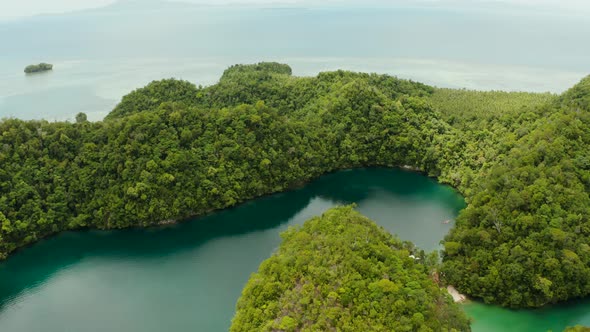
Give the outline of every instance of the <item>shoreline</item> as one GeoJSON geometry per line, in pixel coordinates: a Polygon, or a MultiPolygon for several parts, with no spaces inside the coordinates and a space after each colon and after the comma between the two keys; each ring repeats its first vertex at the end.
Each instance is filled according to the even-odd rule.
{"type": "Polygon", "coordinates": [[[337,168],[329,170],[320,174],[296,181],[282,189],[277,191],[270,191],[256,196],[243,198],[231,205],[220,208],[213,208],[199,212],[191,211],[184,215],[174,217],[162,220],[144,222],[139,224],[122,227],[109,227],[84,226],[72,228],[68,228],[48,234],[43,235],[28,243],[17,247],[7,252],[4,257],[0,252],[0,262],[4,262],[13,255],[39,242],[69,231],[73,232],[93,230],[104,231],[131,229],[147,229],[171,226],[186,222],[190,220],[207,216],[213,213],[237,207],[238,206],[257,199],[287,192],[299,189],[323,177],[334,173],[351,170],[379,168],[388,169],[396,169],[408,172],[419,174],[435,180],[440,184],[448,186],[454,189],[463,197],[465,197],[460,190],[434,176],[430,176],[428,172],[416,167],[405,165],[399,166],[387,164],[365,165],[361,164],[359,165],[346,165],[341,168],[337,168]]]}
{"type": "Polygon", "coordinates": [[[445,288],[452,297],[455,303],[464,303],[468,301],[468,299],[466,295],[459,293],[457,289],[454,286],[450,285],[445,288]]]}

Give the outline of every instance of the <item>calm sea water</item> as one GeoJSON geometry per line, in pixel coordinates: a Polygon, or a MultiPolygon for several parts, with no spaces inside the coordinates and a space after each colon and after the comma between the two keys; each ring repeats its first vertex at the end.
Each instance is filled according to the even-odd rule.
{"type": "Polygon", "coordinates": [[[565,17],[557,14],[459,9],[455,10],[405,7],[381,9],[341,8],[285,8],[209,7],[141,1],[117,4],[103,9],[52,16],[43,16],[0,23],[0,117],[43,118],[54,120],[72,119],[77,112],[86,112],[91,120],[101,120],[124,94],[155,79],[174,77],[205,85],[215,83],[225,68],[231,64],[264,61],[279,61],[291,64],[296,75],[312,75],[325,70],[343,69],[387,73],[440,86],[506,90],[563,91],[590,72],[590,44],[583,42],[590,33],[590,20],[584,17],[565,17]],[[54,63],[54,72],[27,76],[22,71],[26,65],[43,61],[54,63]]]}

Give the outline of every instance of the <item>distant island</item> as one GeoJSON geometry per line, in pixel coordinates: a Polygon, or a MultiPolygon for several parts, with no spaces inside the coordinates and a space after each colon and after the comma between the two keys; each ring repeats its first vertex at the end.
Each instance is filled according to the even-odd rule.
{"type": "Polygon", "coordinates": [[[25,73],[35,73],[40,72],[49,71],[53,69],[53,65],[52,64],[44,63],[40,63],[36,65],[31,65],[27,66],[24,70],[25,73]]]}

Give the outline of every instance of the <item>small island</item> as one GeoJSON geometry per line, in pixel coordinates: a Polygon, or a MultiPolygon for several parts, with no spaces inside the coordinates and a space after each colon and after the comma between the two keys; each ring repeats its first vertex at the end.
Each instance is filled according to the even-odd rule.
{"type": "Polygon", "coordinates": [[[24,70],[24,72],[28,74],[33,73],[43,72],[52,70],[53,69],[53,65],[52,64],[44,63],[40,63],[36,65],[31,65],[27,66],[24,70]]]}

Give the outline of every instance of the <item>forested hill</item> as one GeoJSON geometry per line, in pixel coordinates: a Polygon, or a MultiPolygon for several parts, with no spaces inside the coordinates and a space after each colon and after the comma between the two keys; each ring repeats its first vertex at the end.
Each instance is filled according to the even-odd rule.
{"type": "Polygon", "coordinates": [[[82,115],[73,123],[4,119],[0,125],[0,257],[4,257],[17,248],[62,230],[89,227],[105,229],[152,225],[225,208],[251,198],[288,189],[330,171],[345,168],[375,166],[411,166],[459,189],[469,202],[445,243],[444,262],[445,278],[467,294],[512,307],[537,306],[590,294],[589,199],[590,181],[589,78],[562,95],[489,92],[439,89],[385,75],[354,73],[343,71],[322,73],[315,77],[294,77],[289,66],[273,63],[234,66],[225,71],[219,83],[206,88],[173,79],[154,82],[125,96],[105,121],[90,123],[82,115]]]}
{"type": "Polygon", "coordinates": [[[412,165],[426,169],[435,168],[435,159],[425,150],[440,143],[434,141],[437,135],[451,129],[440,120],[424,100],[410,95],[423,95],[425,86],[385,76],[341,72],[325,73],[313,78],[295,78],[290,76],[288,66],[276,64],[261,64],[250,66],[235,66],[227,70],[219,84],[208,88],[198,88],[188,82],[173,80],[156,81],[128,95],[105,121],[92,123],[80,116],[77,123],[7,120],[0,122],[0,191],[1,230],[0,256],[4,257],[16,248],[62,230],[89,227],[105,229],[152,225],[172,219],[178,219],[232,206],[242,201],[286,189],[333,170],[374,165],[412,165]]]}
{"type": "Polygon", "coordinates": [[[462,291],[490,302],[512,307],[533,306],[589,295],[590,291],[590,197],[590,119],[588,77],[578,85],[544,106],[514,112],[503,121],[495,121],[479,130],[466,131],[463,135],[474,141],[495,137],[488,145],[496,148],[490,159],[485,159],[480,174],[476,175],[468,195],[469,204],[459,217],[456,226],[446,239],[444,257],[446,278],[462,291]],[[502,136],[484,133],[485,131],[502,132],[502,136]]]}
{"type": "Polygon", "coordinates": [[[413,246],[408,243],[403,243],[349,206],[331,209],[320,216],[307,221],[302,227],[290,229],[282,234],[283,242],[275,254],[261,264],[258,272],[251,276],[237,305],[237,310],[230,331],[385,331],[470,331],[468,319],[451,297],[430,278],[428,259],[415,260],[411,257],[413,246]]]}
{"type": "Polygon", "coordinates": [[[247,104],[254,105],[260,100],[280,113],[292,116],[296,113],[305,116],[312,106],[317,110],[318,104],[329,99],[337,100],[340,90],[349,89],[356,84],[362,84],[381,94],[383,98],[395,100],[403,96],[414,96],[421,97],[429,95],[435,90],[431,87],[420,83],[399,79],[386,75],[356,73],[341,71],[320,73],[317,77],[293,77],[289,66],[276,63],[262,63],[253,65],[235,65],[225,70],[219,82],[209,87],[197,87],[190,82],[171,79],[156,81],[123,97],[121,101],[104,120],[110,120],[137,113],[157,110],[162,103],[172,102],[194,107],[219,109],[247,104]]]}

